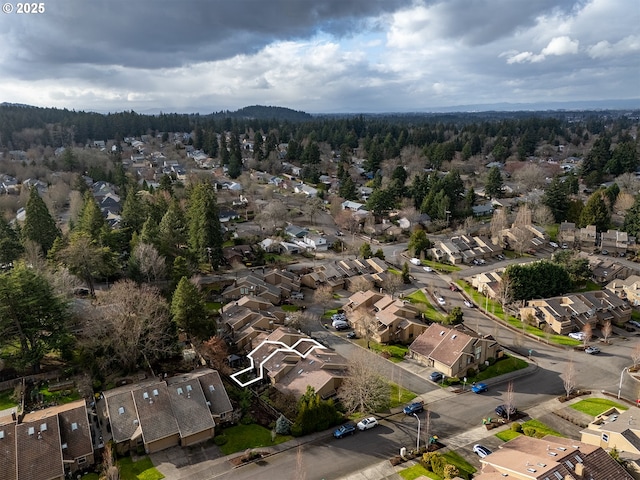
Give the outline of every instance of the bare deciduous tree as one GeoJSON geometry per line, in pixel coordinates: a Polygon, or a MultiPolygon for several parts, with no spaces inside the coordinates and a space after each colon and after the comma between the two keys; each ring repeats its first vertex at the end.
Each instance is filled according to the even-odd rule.
{"type": "Polygon", "coordinates": [[[625,192],[620,192],[615,202],[614,207],[614,212],[615,212],[621,215],[625,215],[628,209],[629,209],[634,205],[635,197],[629,193],[625,192]]]}
{"type": "Polygon", "coordinates": [[[175,340],[172,330],[168,304],[157,289],[145,284],[140,285],[128,280],[115,283],[111,289],[98,297],[98,304],[85,323],[84,334],[84,343],[95,356],[104,371],[114,366],[130,371],[144,365],[143,359],[147,364],[173,351],[175,340]]]}
{"type": "Polygon", "coordinates": [[[507,388],[505,394],[505,403],[504,403],[506,411],[507,416],[507,420],[509,420],[511,415],[511,411],[516,408],[515,404],[515,400],[514,389],[513,381],[508,381],[507,388]]]}
{"type": "Polygon", "coordinates": [[[213,336],[208,340],[202,343],[199,350],[201,354],[209,363],[212,367],[224,375],[231,372],[227,359],[229,354],[229,350],[227,344],[223,338],[217,336],[213,336]]]}
{"type": "Polygon", "coordinates": [[[503,274],[497,288],[496,295],[496,299],[500,302],[504,312],[507,314],[506,308],[513,300],[513,283],[512,279],[508,276],[503,274]]]}
{"type": "Polygon", "coordinates": [[[543,169],[538,164],[530,163],[513,173],[513,177],[520,187],[527,192],[544,185],[546,175],[543,169]]]}
{"type": "Polygon", "coordinates": [[[357,310],[352,318],[352,322],[355,327],[357,332],[366,340],[368,349],[370,349],[370,342],[378,326],[378,322],[373,313],[364,309],[357,310]]]}
{"type": "Polygon", "coordinates": [[[306,217],[308,218],[311,225],[314,225],[314,220],[324,209],[324,203],[320,198],[316,197],[310,197],[305,200],[303,207],[303,211],[306,217]]]}
{"type": "Polygon", "coordinates": [[[604,342],[607,343],[608,339],[611,335],[613,331],[613,328],[611,320],[606,320],[603,325],[601,329],[601,332],[603,336],[604,342]]]}
{"type": "Polygon", "coordinates": [[[349,284],[348,291],[353,292],[364,292],[372,289],[374,285],[373,282],[362,276],[358,276],[350,280],[349,284]]]}
{"type": "Polygon", "coordinates": [[[313,295],[314,301],[318,304],[322,305],[323,309],[323,315],[325,311],[326,312],[328,304],[333,298],[333,292],[332,288],[328,285],[320,285],[316,290],[313,295]]]}
{"type": "Polygon", "coordinates": [[[568,398],[574,390],[576,385],[576,377],[575,366],[572,360],[569,360],[566,364],[564,371],[561,376],[566,395],[568,398]]]}
{"type": "Polygon", "coordinates": [[[508,222],[507,215],[505,210],[500,208],[495,210],[492,217],[490,225],[490,229],[492,241],[497,244],[503,247],[505,246],[503,235],[503,231],[508,227],[508,222]]]}
{"type": "Polygon", "coordinates": [[[538,225],[545,226],[552,225],[555,221],[553,214],[550,208],[545,205],[537,205],[533,212],[533,219],[534,223],[538,225]]]}
{"type": "Polygon", "coordinates": [[[317,322],[318,316],[315,314],[307,310],[299,310],[294,312],[288,312],[286,318],[286,325],[287,325],[308,335],[310,335],[312,331],[313,327],[317,322]]]}
{"type": "Polygon", "coordinates": [[[270,234],[275,232],[278,228],[282,228],[285,226],[289,216],[287,207],[282,201],[278,200],[270,201],[255,218],[255,222],[265,231],[270,234]]]}
{"type": "Polygon", "coordinates": [[[631,353],[631,358],[633,362],[633,367],[636,368],[640,362],[640,342],[637,342],[635,346],[631,353]]]}
{"type": "Polygon", "coordinates": [[[401,276],[390,272],[388,272],[383,282],[383,288],[387,291],[385,292],[389,293],[393,298],[395,295],[403,284],[403,280],[401,276]]]}
{"type": "Polygon", "coordinates": [[[120,473],[119,468],[117,464],[114,460],[113,450],[111,442],[107,442],[104,449],[103,455],[103,459],[100,477],[100,480],[120,480],[120,473]]]}
{"type": "Polygon", "coordinates": [[[590,323],[586,323],[581,330],[583,334],[583,346],[586,347],[590,341],[593,336],[593,329],[590,323]]]}
{"type": "Polygon", "coordinates": [[[364,413],[380,411],[388,405],[389,399],[389,384],[380,374],[374,362],[372,362],[372,354],[361,350],[351,357],[349,364],[347,377],[344,380],[338,394],[344,406],[348,412],[357,412],[364,413]]]}
{"type": "Polygon", "coordinates": [[[155,281],[164,278],[166,270],[165,257],[161,256],[158,251],[153,245],[141,242],[134,248],[133,255],[134,258],[137,263],[141,273],[145,276],[148,282],[155,281]]]}

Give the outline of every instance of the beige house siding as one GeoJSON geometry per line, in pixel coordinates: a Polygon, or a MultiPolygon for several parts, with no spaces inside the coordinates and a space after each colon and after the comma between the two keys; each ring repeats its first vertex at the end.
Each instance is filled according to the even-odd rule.
{"type": "Polygon", "coordinates": [[[165,449],[174,446],[178,446],[180,443],[179,433],[174,434],[169,436],[146,444],[146,453],[151,454],[165,449]]]}
{"type": "Polygon", "coordinates": [[[180,440],[180,446],[185,447],[197,444],[213,438],[215,430],[213,427],[209,429],[205,430],[192,435],[186,436],[180,440]]]}

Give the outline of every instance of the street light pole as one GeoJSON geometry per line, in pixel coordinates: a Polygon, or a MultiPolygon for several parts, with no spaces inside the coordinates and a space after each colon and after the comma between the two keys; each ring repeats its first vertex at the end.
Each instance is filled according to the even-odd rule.
{"type": "Polygon", "coordinates": [[[624,367],[620,375],[619,387],[617,397],[617,399],[620,399],[621,393],[622,384],[623,380],[623,375],[625,371],[626,369],[627,371],[627,367],[624,367]]]}
{"type": "Polygon", "coordinates": [[[417,418],[418,422],[417,437],[416,450],[419,450],[420,434],[420,420],[417,414],[415,413],[412,414],[417,418]]]}

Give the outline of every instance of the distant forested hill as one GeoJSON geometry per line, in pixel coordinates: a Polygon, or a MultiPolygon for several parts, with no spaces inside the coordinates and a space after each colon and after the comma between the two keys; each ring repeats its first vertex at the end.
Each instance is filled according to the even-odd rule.
{"type": "Polygon", "coordinates": [[[213,114],[213,118],[224,118],[226,117],[242,119],[250,119],[269,120],[273,119],[281,121],[297,122],[313,120],[312,115],[301,111],[298,111],[283,107],[254,105],[243,108],[235,112],[229,112],[229,111],[213,114]]]}

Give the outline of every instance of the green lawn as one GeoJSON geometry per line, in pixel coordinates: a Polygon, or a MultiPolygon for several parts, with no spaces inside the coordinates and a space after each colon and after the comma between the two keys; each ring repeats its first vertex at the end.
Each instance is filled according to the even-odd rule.
{"type": "Polygon", "coordinates": [[[390,383],[390,403],[389,407],[392,408],[409,403],[416,397],[416,394],[394,383],[390,383]]]}
{"type": "Polygon", "coordinates": [[[40,388],[39,393],[43,395],[43,399],[45,403],[54,402],[60,404],[66,404],[80,399],[81,397],[78,391],[74,386],[70,389],[51,392],[46,388],[40,388]]]}
{"type": "Polygon", "coordinates": [[[579,293],[584,292],[603,290],[602,289],[602,287],[598,284],[590,280],[586,282],[586,283],[583,287],[575,291],[579,293]]]}
{"type": "Polygon", "coordinates": [[[425,316],[432,321],[441,322],[446,316],[433,306],[429,301],[426,295],[422,289],[419,289],[406,296],[403,298],[410,300],[413,304],[423,305],[425,310],[424,309],[425,316]]]}
{"type": "Polygon", "coordinates": [[[123,480],[159,480],[165,478],[153,465],[149,457],[145,457],[135,462],[129,457],[124,457],[118,461],[120,469],[120,478],[123,480]]]}
{"type": "Polygon", "coordinates": [[[615,407],[620,410],[627,410],[627,407],[609,399],[599,398],[588,398],[590,399],[585,399],[570,405],[571,408],[594,417],[608,410],[612,407],[615,407]]]}
{"type": "MultiPolygon", "coordinates": [[[[372,341],[369,342],[370,349],[378,353],[386,352],[390,355],[389,360],[395,363],[398,363],[404,360],[405,355],[408,350],[408,346],[402,345],[383,345],[372,341]]],[[[359,339],[355,342],[364,348],[368,345],[365,339],[359,339]]]]}
{"type": "MultiPolygon", "coordinates": [[[[533,419],[521,424],[522,429],[523,433],[526,429],[531,428],[535,429],[535,434],[531,435],[537,438],[541,438],[547,435],[551,435],[559,437],[564,437],[564,435],[552,429],[545,424],[537,420],[533,419]]],[[[516,437],[521,434],[510,429],[494,434],[499,438],[504,441],[510,440],[516,437]]]]}
{"type": "Polygon", "coordinates": [[[478,382],[501,375],[528,367],[528,363],[522,359],[510,356],[505,356],[507,357],[497,361],[492,365],[488,367],[483,371],[478,373],[475,377],[468,378],[468,382],[478,382]]]}
{"type": "Polygon", "coordinates": [[[429,260],[422,260],[422,265],[429,266],[435,270],[448,273],[457,272],[461,270],[461,267],[455,265],[440,263],[435,261],[429,260]]]}
{"type": "Polygon", "coordinates": [[[11,397],[12,396],[14,391],[12,390],[8,390],[6,391],[0,392],[0,410],[2,410],[12,408],[17,406],[17,403],[12,400],[11,397]]]}
{"type": "Polygon", "coordinates": [[[222,302],[206,302],[205,305],[207,312],[212,313],[220,310],[222,306],[222,302]]]}
{"type": "Polygon", "coordinates": [[[506,442],[513,439],[517,437],[521,434],[513,430],[509,429],[502,431],[495,434],[495,436],[501,440],[506,442]]]}
{"type": "MultiPolygon", "coordinates": [[[[470,478],[471,475],[477,471],[475,468],[460,455],[453,451],[449,451],[449,452],[442,454],[447,464],[451,464],[456,466],[460,472],[459,476],[464,479],[470,478]]],[[[413,480],[421,476],[425,476],[434,480],[444,480],[440,476],[426,469],[422,465],[418,464],[398,472],[399,474],[404,480],[413,480]]]]}
{"type": "Polygon", "coordinates": [[[300,307],[296,305],[282,305],[281,307],[283,311],[288,312],[294,312],[300,310],[300,307]]]}
{"type": "Polygon", "coordinates": [[[275,441],[272,443],[271,430],[255,424],[245,425],[242,424],[224,429],[222,433],[227,439],[227,443],[219,447],[223,454],[227,455],[252,448],[257,448],[275,445],[292,439],[294,437],[288,436],[277,435],[275,441]]]}

